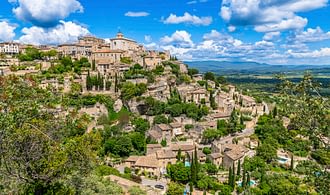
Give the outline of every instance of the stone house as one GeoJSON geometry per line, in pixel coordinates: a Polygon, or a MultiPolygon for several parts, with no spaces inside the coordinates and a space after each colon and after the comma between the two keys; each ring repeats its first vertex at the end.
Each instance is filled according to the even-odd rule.
{"type": "Polygon", "coordinates": [[[135,165],[136,161],[141,157],[139,156],[132,156],[128,157],[124,162],[124,165],[129,168],[131,168],[135,165]]]}
{"type": "Polygon", "coordinates": [[[170,125],[169,125],[172,129],[172,136],[175,137],[180,136],[184,134],[184,130],[182,124],[180,123],[170,123],[170,125]]]}
{"type": "Polygon", "coordinates": [[[256,106],[256,102],[254,98],[249,96],[244,95],[240,95],[242,96],[240,97],[242,102],[242,106],[245,107],[250,107],[254,108],[256,106]]]}
{"type": "Polygon", "coordinates": [[[146,149],[147,150],[146,153],[147,155],[156,153],[157,151],[162,149],[162,146],[159,144],[147,144],[146,149]]]}
{"type": "Polygon", "coordinates": [[[144,67],[149,70],[155,69],[156,67],[157,66],[162,64],[162,59],[159,55],[158,56],[156,52],[149,52],[149,55],[148,55],[144,57],[143,58],[143,67],[144,67]]]}
{"type": "Polygon", "coordinates": [[[187,152],[185,153],[192,152],[195,150],[195,144],[191,143],[192,144],[188,143],[175,143],[170,146],[171,150],[177,153],[180,149],[182,153],[187,152]]]}
{"type": "Polygon", "coordinates": [[[203,100],[206,104],[207,103],[209,102],[208,91],[206,89],[202,88],[198,88],[196,89],[195,89],[187,93],[187,98],[186,100],[190,102],[195,102],[193,103],[199,104],[203,103],[203,100]]]}
{"type": "Polygon", "coordinates": [[[208,155],[208,157],[212,163],[218,167],[222,165],[222,161],[223,155],[220,153],[210,153],[212,154],[208,155]]]}
{"type": "Polygon", "coordinates": [[[168,141],[170,141],[172,137],[172,129],[169,125],[165,124],[158,124],[155,126],[155,130],[159,131],[161,133],[162,137],[162,139],[164,139],[168,141]]]}
{"type": "Polygon", "coordinates": [[[202,81],[203,79],[203,74],[196,74],[192,76],[195,81],[202,81]]]}
{"type": "MultiPolygon", "coordinates": [[[[205,163],[206,159],[206,155],[200,150],[197,150],[197,157],[199,162],[201,163],[205,163]]],[[[187,156],[190,162],[194,154],[194,151],[189,151],[188,153],[187,151],[187,156]]]]}
{"type": "Polygon", "coordinates": [[[142,173],[146,173],[150,176],[154,176],[159,177],[160,175],[160,165],[158,160],[157,160],[155,155],[151,155],[147,156],[140,156],[132,167],[135,169],[137,169],[142,175],[142,173]]]}
{"type": "Polygon", "coordinates": [[[223,152],[223,166],[226,168],[232,167],[234,163],[236,169],[239,161],[241,161],[241,165],[244,161],[244,159],[249,150],[243,146],[234,144],[226,144],[222,146],[223,152]]]}
{"type": "Polygon", "coordinates": [[[161,142],[163,137],[162,138],[162,133],[156,130],[150,130],[147,132],[147,136],[151,138],[153,140],[159,143],[161,142]]]}
{"type": "Polygon", "coordinates": [[[160,167],[162,170],[166,170],[167,165],[170,164],[175,164],[177,160],[176,157],[177,154],[171,150],[167,150],[164,149],[156,151],[156,157],[159,162],[160,167]]]}
{"type": "Polygon", "coordinates": [[[3,42],[5,43],[0,43],[0,53],[2,53],[11,55],[15,54],[19,54],[20,50],[20,45],[19,43],[11,42],[3,42]]]}

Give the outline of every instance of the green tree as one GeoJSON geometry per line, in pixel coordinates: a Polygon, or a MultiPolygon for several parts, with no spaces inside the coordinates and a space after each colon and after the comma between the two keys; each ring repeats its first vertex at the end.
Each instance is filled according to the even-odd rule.
{"type": "Polygon", "coordinates": [[[132,186],[134,187],[130,187],[128,191],[130,195],[147,195],[147,193],[143,190],[140,188],[136,186],[132,186]]]}
{"type": "Polygon", "coordinates": [[[246,172],[244,169],[243,173],[242,182],[242,188],[245,188],[246,184],[246,172]]]}
{"type": "Polygon", "coordinates": [[[182,148],[179,148],[176,158],[178,162],[181,161],[182,156],[181,149],[182,148]]]}
{"type": "Polygon", "coordinates": [[[213,72],[206,72],[204,75],[204,79],[207,80],[215,81],[215,76],[213,72]]]}
{"type": "Polygon", "coordinates": [[[192,76],[199,73],[199,70],[194,68],[189,68],[188,71],[188,75],[192,76]]]}
{"type": "Polygon", "coordinates": [[[154,118],[153,123],[156,124],[167,124],[168,122],[168,120],[166,116],[164,115],[156,115],[154,118]]]}
{"type": "Polygon", "coordinates": [[[0,96],[2,97],[0,101],[0,146],[1,150],[0,155],[0,182],[5,190],[13,190],[20,194],[44,194],[51,191],[58,192],[66,189],[64,180],[75,172],[80,172],[82,175],[90,173],[91,165],[95,160],[94,147],[100,143],[99,135],[92,133],[88,135],[84,135],[66,136],[68,130],[73,126],[76,119],[72,117],[70,121],[56,116],[44,109],[39,108],[48,108],[55,102],[61,102],[61,98],[56,94],[40,89],[33,85],[29,85],[27,80],[13,76],[4,78],[0,78],[0,96]],[[57,190],[53,187],[58,186],[57,190]]]}
{"type": "Polygon", "coordinates": [[[133,148],[138,151],[141,152],[145,152],[146,144],[146,140],[144,134],[138,132],[134,132],[129,135],[132,142],[133,148]]]}
{"type": "Polygon", "coordinates": [[[104,147],[105,153],[111,152],[113,154],[118,155],[122,157],[129,156],[130,152],[132,151],[133,147],[131,139],[127,136],[121,136],[117,137],[113,137],[107,140],[105,143],[104,147]]]}
{"type": "Polygon", "coordinates": [[[272,145],[268,144],[261,144],[257,149],[257,156],[261,157],[263,159],[268,163],[269,163],[277,157],[277,153],[275,148],[272,145]]]}
{"type": "Polygon", "coordinates": [[[184,191],[184,187],[183,186],[179,184],[174,182],[170,182],[168,186],[168,188],[166,192],[167,195],[182,195],[184,191]]]}
{"type": "Polygon", "coordinates": [[[150,128],[150,124],[148,120],[141,118],[137,118],[133,120],[132,123],[134,126],[134,130],[137,132],[143,133],[143,134],[150,128]]]}
{"type": "Polygon", "coordinates": [[[206,156],[207,155],[211,154],[211,149],[209,147],[205,147],[203,148],[203,152],[206,156]]]}
{"type": "Polygon", "coordinates": [[[162,139],[161,144],[162,147],[166,147],[167,146],[167,142],[166,139],[162,139]]]}
{"type": "Polygon", "coordinates": [[[233,189],[232,187],[228,185],[223,184],[221,185],[220,186],[219,190],[218,195],[231,195],[233,190],[233,189]]]}
{"type": "Polygon", "coordinates": [[[175,164],[169,164],[167,168],[167,172],[172,181],[177,182],[184,184],[188,183],[188,182],[190,179],[190,171],[188,166],[187,168],[183,162],[178,162],[175,164]]]}
{"type": "Polygon", "coordinates": [[[316,82],[312,75],[308,72],[304,74],[304,75],[300,82],[294,83],[290,81],[281,75],[276,77],[282,82],[278,86],[278,88],[281,92],[284,102],[286,106],[284,111],[288,117],[290,115],[290,126],[296,129],[300,130],[300,134],[307,134],[312,142],[315,148],[319,147],[321,142],[325,146],[329,147],[329,143],[324,140],[330,140],[329,130],[330,132],[330,120],[329,113],[330,105],[328,100],[320,95],[320,83],[316,82]],[[308,120],[306,120],[306,116],[308,116],[308,120]]]}
{"type": "Polygon", "coordinates": [[[238,163],[237,172],[237,176],[240,176],[241,170],[241,161],[239,159],[238,163]]]}

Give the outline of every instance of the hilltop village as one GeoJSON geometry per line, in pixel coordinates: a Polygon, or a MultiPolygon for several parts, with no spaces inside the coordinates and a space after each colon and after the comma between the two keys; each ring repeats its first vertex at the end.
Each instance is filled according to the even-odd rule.
{"type": "MultiPolygon", "coordinates": [[[[76,117],[82,134],[91,134],[100,131],[102,135],[102,146],[99,155],[99,163],[112,169],[109,179],[128,189],[133,186],[138,186],[151,194],[163,194],[169,189],[182,188],[176,183],[187,184],[183,186],[185,194],[192,193],[201,194],[207,191],[232,191],[237,185],[241,191],[245,186],[252,187],[259,181],[251,176],[241,167],[246,159],[252,159],[256,154],[256,149],[259,145],[259,138],[254,134],[258,119],[267,116],[272,112],[275,117],[274,105],[269,107],[266,103],[244,94],[234,86],[226,82],[225,78],[210,72],[202,73],[189,67],[167,51],[147,51],[144,46],[118,32],[113,39],[105,40],[91,36],[81,37],[76,43],[64,44],[56,46],[37,46],[14,43],[0,43],[0,76],[14,75],[26,78],[33,85],[60,95],[62,103],[55,103],[45,109],[56,118],[76,117]],[[222,186],[216,187],[222,183],[228,184],[228,189],[222,186]],[[122,175],[132,175],[128,178],[122,175]]],[[[293,156],[285,149],[276,149],[276,163],[287,168],[296,166],[298,162],[307,159],[293,156]]],[[[291,122],[286,119],[283,128],[291,122]]]]}

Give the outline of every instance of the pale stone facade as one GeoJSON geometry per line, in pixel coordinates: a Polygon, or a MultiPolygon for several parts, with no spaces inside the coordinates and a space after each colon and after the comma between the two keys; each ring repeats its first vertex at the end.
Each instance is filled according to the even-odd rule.
{"type": "Polygon", "coordinates": [[[19,49],[19,45],[18,43],[10,42],[3,42],[5,43],[0,43],[0,53],[8,54],[12,55],[13,54],[19,54],[20,50],[19,49]]]}

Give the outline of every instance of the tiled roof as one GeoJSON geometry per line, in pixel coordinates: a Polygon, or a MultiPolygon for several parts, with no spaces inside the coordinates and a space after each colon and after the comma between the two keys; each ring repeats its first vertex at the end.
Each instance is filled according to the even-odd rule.
{"type": "Polygon", "coordinates": [[[195,149],[195,145],[191,144],[173,144],[171,147],[172,150],[175,151],[179,151],[177,150],[181,149],[181,151],[188,151],[193,150],[195,149]]]}
{"type": "Polygon", "coordinates": [[[137,167],[142,167],[157,168],[159,167],[159,163],[157,159],[153,156],[143,156],[139,157],[134,166],[137,167]]]}
{"type": "Polygon", "coordinates": [[[182,127],[182,124],[180,123],[170,123],[170,126],[173,128],[177,128],[182,127]]]}
{"type": "Polygon", "coordinates": [[[159,159],[163,159],[176,158],[176,154],[171,150],[160,150],[156,152],[157,158],[159,159]]]}
{"type": "Polygon", "coordinates": [[[162,136],[158,131],[154,130],[150,130],[149,132],[148,130],[148,133],[151,138],[158,139],[162,138],[162,136]]]}
{"type": "Polygon", "coordinates": [[[124,51],[122,50],[110,50],[106,49],[108,50],[99,50],[92,52],[95,53],[124,53],[124,51]]]}
{"type": "Polygon", "coordinates": [[[159,144],[147,144],[147,148],[160,148],[163,147],[159,144]]]}
{"type": "MultiPolygon", "coordinates": [[[[197,150],[197,151],[197,156],[199,159],[205,157],[207,156],[202,152],[203,151],[197,150]]],[[[188,152],[188,153],[191,158],[194,153],[194,151],[190,151],[192,152],[188,152]]]]}
{"type": "Polygon", "coordinates": [[[226,144],[223,146],[224,150],[224,154],[230,158],[235,161],[236,160],[240,159],[241,158],[245,155],[246,152],[248,152],[248,149],[243,146],[234,144],[226,144]]]}
{"type": "Polygon", "coordinates": [[[131,156],[124,161],[126,162],[136,162],[139,158],[141,156],[131,156]]]}
{"type": "Polygon", "coordinates": [[[226,118],[230,117],[230,114],[228,113],[215,113],[210,116],[213,118],[226,118]]]}
{"type": "Polygon", "coordinates": [[[158,124],[158,126],[162,131],[166,131],[172,129],[166,124],[158,124]]]}

